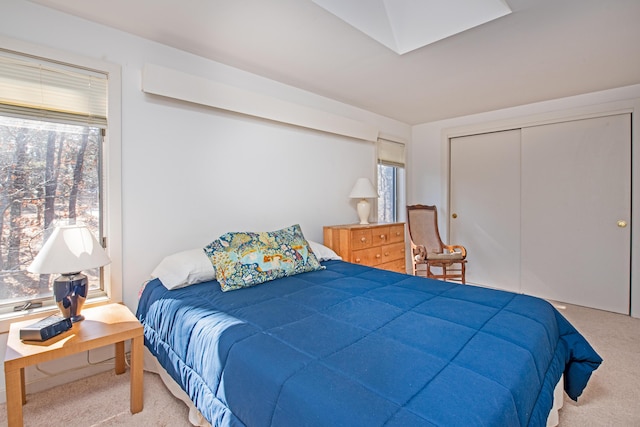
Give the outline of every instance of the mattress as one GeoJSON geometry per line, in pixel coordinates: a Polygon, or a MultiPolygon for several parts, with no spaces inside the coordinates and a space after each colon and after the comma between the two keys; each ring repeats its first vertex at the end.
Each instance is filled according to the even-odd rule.
{"type": "Polygon", "coordinates": [[[148,283],[141,294],[137,314],[145,329],[145,345],[175,382],[184,390],[201,414],[214,426],[268,426],[272,425],[425,426],[545,426],[554,400],[554,389],[563,374],[565,391],[573,400],[578,398],[601,359],[584,338],[552,305],[540,299],[518,294],[415,277],[337,261],[327,261],[325,270],[305,273],[230,292],[222,292],[215,280],[169,291],[156,279],[148,283]]]}

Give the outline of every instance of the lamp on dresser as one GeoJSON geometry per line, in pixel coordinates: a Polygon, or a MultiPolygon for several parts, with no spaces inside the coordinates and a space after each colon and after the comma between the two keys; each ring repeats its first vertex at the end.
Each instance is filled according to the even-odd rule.
{"type": "Polygon", "coordinates": [[[53,292],[56,303],[63,317],[70,318],[73,323],[85,319],[80,313],[88,292],[88,278],[81,271],[104,266],[111,262],[106,252],[92,233],[85,225],[66,225],[55,227],[51,235],[46,241],[37,255],[27,270],[33,273],[44,274],[60,273],[61,274],[53,283],[53,292]]]}
{"type": "Polygon", "coordinates": [[[360,224],[369,224],[368,220],[370,213],[370,203],[365,199],[370,198],[378,198],[379,196],[376,190],[368,178],[358,178],[349,196],[351,198],[361,199],[357,204],[357,210],[360,221],[360,224]]]}

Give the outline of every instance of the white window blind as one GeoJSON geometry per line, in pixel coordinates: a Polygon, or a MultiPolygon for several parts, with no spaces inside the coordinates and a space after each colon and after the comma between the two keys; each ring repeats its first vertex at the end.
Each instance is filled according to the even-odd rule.
{"type": "Polygon", "coordinates": [[[41,58],[18,56],[0,48],[0,114],[22,117],[26,116],[40,120],[49,120],[62,123],[106,127],[107,117],[107,75],[99,72],[47,61],[41,58]]]}
{"type": "Polygon", "coordinates": [[[402,143],[382,139],[378,139],[377,146],[377,151],[378,163],[390,166],[401,167],[405,167],[405,145],[402,143]]]}

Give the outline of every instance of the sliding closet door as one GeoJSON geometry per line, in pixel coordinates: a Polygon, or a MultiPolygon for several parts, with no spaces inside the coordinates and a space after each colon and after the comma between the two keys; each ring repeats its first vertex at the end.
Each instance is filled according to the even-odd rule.
{"type": "Polygon", "coordinates": [[[523,293],[565,302],[622,313],[629,313],[630,284],[630,225],[624,226],[630,222],[631,168],[631,126],[629,114],[619,115],[540,126],[522,129],[521,283],[523,293]]]}
{"type": "MultiPolygon", "coordinates": [[[[519,292],[520,234],[520,130],[498,132],[450,139],[450,234],[448,239],[450,244],[460,244],[466,247],[468,260],[466,278],[467,282],[512,291],[519,292]]],[[[442,218],[440,223],[444,224],[447,218],[442,218]]]]}

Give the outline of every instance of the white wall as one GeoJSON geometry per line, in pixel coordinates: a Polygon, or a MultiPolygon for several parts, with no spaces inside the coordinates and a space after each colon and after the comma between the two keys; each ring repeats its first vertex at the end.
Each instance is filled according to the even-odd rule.
{"type": "MultiPolygon", "coordinates": [[[[448,218],[448,202],[449,150],[448,141],[449,137],[513,128],[530,124],[589,116],[618,111],[633,111],[632,157],[632,216],[631,223],[640,223],[640,133],[636,131],[640,126],[640,85],[626,87],[593,93],[468,116],[414,126],[408,154],[408,204],[434,204],[438,206],[442,218],[448,218]]],[[[640,318],[640,228],[635,226],[632,230],[632,288],[631,315],[640,318]]],[[[440,225],[443,239],[448,235],[448,223],[442,220],[440,225]]]]}
{"type": "MultiPolygon", "coordinates": [[[[408,125],[324,98],[190,54],[21,0],[2,0],[0,7],[0,35],[118,64],[122,67],[122,156],[123,300],[132,310],[136,310],[139,287],[162,257],[179,250],[203,246],[228,230],[270,230],[299,223],[308,239],[322,241],[322,225],[356,222],[355,202],[347,198],[351,187],[359,176],[375,177],[375,149],[373,143],[301,128],[146,94],[141,91],[141,72],[145,63],[151,63],[374,125],[384,134],[408,140],[412,131],[408,125]]],[[[1,340],[0,353],[5,354],[1,340]]]]}

